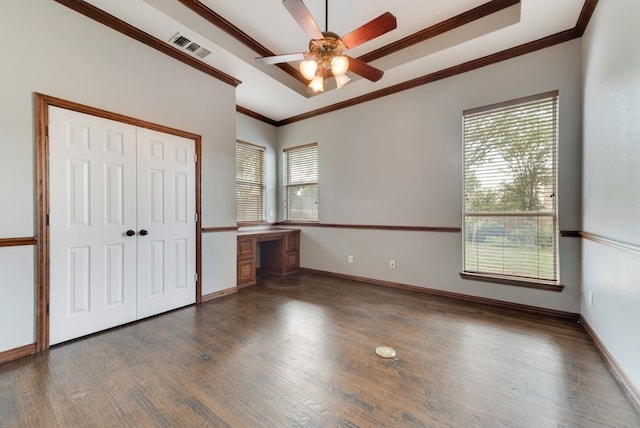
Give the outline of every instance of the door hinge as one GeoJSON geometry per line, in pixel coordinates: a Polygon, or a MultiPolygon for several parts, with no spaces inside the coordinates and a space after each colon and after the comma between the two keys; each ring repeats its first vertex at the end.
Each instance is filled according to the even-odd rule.
{"type": "Polygon", "coordinates": [[[49,226],[50,224],[50,218],[49,214],[46,214],[46,226],[49,226]]]}
{"type": "Polygon", "coordinates": [[[49,303],[47,303],[46,308],[46,315],[48,316],[50,312],[50,307],[49,303]]]}
{"type": "Polygon", "coordinates": [[[198,280],[198,273],[194,273],[194,281],[197,282],[198,280]]]}
{"type": "Polygon", "coordinates": [[[194,162],[197,163],[198,161],[198,155],[196,154],[194,154],[194,162]]]}
{"type": "Polygon", "coordinates": [[[197,224],[198,220],[198,215],[196,212],[194,215],[194,220],[197,224]]]}

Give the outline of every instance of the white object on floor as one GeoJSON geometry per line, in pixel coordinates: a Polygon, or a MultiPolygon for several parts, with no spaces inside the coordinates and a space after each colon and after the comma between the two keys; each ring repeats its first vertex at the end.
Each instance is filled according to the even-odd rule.
{"type": "Polygon", "coordinates": [[[380,346],[375,349],[376,354],[381,357],[384,358],[392,358],[396,356],[396,352],[393,348],[385,346],[380,346]]]}

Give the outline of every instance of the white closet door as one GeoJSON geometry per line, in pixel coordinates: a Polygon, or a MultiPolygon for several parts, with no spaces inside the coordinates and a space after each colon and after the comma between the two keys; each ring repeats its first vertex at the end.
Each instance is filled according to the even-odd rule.
{"type": "Polygon", "coordinates": [[[134,126],[54,107],[49,107],[50,247],[50,343],[54,344],[135,320],[136,316],[136,236],[127,236],[126,230],[136,230],[136,130],[134,126]]]}
{"type": "Polygon", "coordinates": [[[195,303],[195,141],[142,128],[137,128],[138,154],[138,319],[187,305],[195,303]]]}

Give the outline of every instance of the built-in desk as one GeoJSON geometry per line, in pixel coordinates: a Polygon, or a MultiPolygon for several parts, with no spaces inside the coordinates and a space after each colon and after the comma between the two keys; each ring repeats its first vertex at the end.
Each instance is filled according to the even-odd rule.
{"type": "Polygon", "coordinates": [[[238,232],[237,237],[237,287],[243,287],[256,284],[256,267],[258,250],[260,255],[260,271],[286,275],[299,271],[299,230],[279,229],[266,229],[242,232],[238,232]]]}

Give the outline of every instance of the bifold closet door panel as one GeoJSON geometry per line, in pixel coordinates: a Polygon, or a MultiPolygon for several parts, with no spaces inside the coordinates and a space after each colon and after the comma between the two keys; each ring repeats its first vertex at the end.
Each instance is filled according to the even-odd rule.
{"type": "Polygon", "coordinates": [[[54,344],[135,320],[137,311],[136,280],[136,236],[127,236],[126,230],[135,230],[137,226],[136,203],[136,128],[130,125],[51,106],[49,112],[50,275],[50,343],[54,344]]]}
{"type": "Polygon", "coordinates": [[[143,128],[137,128],[138,156],[137,178],[138,186],[138,319],[187,305],[195,302],[195,247],[195,141],[143,128]]]}

